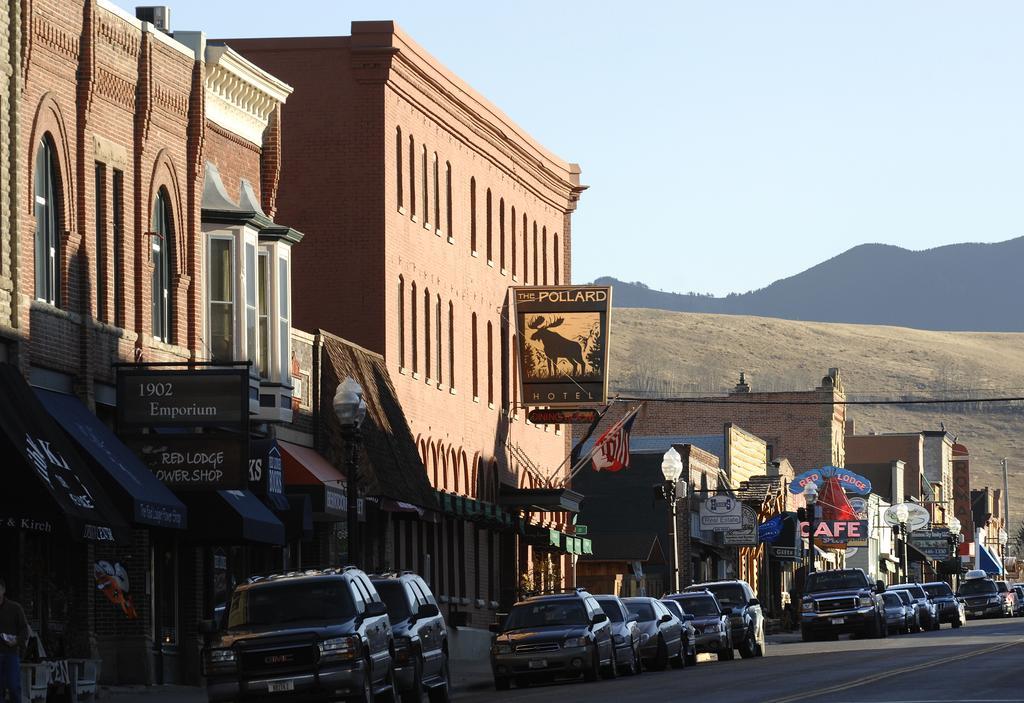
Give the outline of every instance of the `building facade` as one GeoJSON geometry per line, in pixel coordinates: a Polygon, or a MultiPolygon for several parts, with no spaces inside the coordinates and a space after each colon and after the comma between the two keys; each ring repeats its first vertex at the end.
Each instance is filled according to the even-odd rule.
{"type": "MultiPolygon", "coordinates": [[[[283,112],[286,125],[278,205],[281,216],[309,235],[295,255],[296,325],[333,332],[384,356],[431,480],[446,506],[476,501],[489,511],[500,502],[502,487],[533,487],[546,476],[560,478],[569,434],[559,427],[530,425],[520,407],[515,366],[516,335],[508,312],[508,287],[571,282],[571,217],[581,192],[579,167],[557,158],[424,50],[392,22],[354,22],[349,37],[232,40],[233,47],[296,87],[283,112]]],[[[500,601],[507,606],[520,590],[545,584],[571,582],[571,560],[563,550],[552,550],[546,532],[536,540],[510,529],[493,529],[454,515],[435,532],[445,559],[466,565],[466,583],[431,582],[462,623],[487,624],[500,601]]],[[[561,528],[564,516],[532,513],[531,526],[561,528]]],[[[415,558],[396,565],[422,571],[425,565],[415,558]]],[[[424,525],[407,538],[419,544],[424,525]]]]}

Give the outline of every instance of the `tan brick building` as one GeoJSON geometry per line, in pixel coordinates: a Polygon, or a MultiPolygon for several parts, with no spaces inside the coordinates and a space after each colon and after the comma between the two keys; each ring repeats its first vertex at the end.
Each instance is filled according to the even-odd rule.
{"type": "MultiPolygon", "coordinates": [[[[349,37],[231,40],[233,47],[296,87],[285,108],[279,213],[308,235],[295,256],[296,325],[331,331],[384,356],[436,490],[496,505],[502,486],[521,487],[536,482],[513,453],[546,472],[553,472],[567,455],[567,434],[555,426],[531,426],[517,407],[518,384],[513,371],[515,336],[506,312],[508,286],[568,283],[571,279],[571,216],[581,191],[579,167],[558,158],[424,50],[392,22],[354,22],[349,37]]],[[[505,531],[482,530],[468,521],[447,519],[427,554],[395,565],[425,571],[442,598],[469,613],[471,621],[482,625],[491,617],[482,606],[512,599],[521,573],[554,569],[562,580],[568,577],[568,558],[537,553],[505,531]],[[436,569],[452,552],[469,573],[466,585],[436,569]]],[[[398,561],[405,552],[404,536],[399,535],[398,561]]]]}

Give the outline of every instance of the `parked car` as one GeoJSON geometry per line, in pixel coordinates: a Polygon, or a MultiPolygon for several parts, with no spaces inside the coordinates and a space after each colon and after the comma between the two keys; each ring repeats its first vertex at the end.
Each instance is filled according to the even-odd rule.
{"type": "Polygon", "coordinates": [[[764,617],[758,600],[747,582],[740,580],[726,580],[693,585],[684,590],[708,590],[714,593],[720,605],[730,618],[732,639],[734,646],[743,658],[763,656],[765,649],[765,636],[764,617]]]}
{"type": "Polygon", "coordinates": [[[886,591],[892,593],[902,600],[907,611],[910,623],[909,628],[909,632],[917,633],[922,631],[919,606],[917,602],[908,591],[904,590],[886,591]]]}
{"type": "Polygon", "coordinates": [[[1024,616],[1024,585],[1016,584],[1012,587],[1016,594],[1016,599],[1017,607],[1015,615],[1020,616],[1024,616]]]}
{"type": "Polygon", "coordinates": [[[668,598],[665,598],[660,601],[680,622],[682,627],[682,637],[684,644],[684,660],[686,665],[696,665],[696,629],[693,624],[694,616],[686,613],[678,602],[668,598]]]}
{"type": "Polygon", "coordinates": [[[963,601],[956,596],[949,584],[940,581],[922,584],[924,589],[933,603],[938,607],[939,623],[950,623],[954,629],[962,626],[966,620],[965,607],[963,601]]]}
{"type": "Polygon", "coordinates": [[[632,617],[636,618],[637,624],[642,636],[646,636],[641,645],[640,653],[645,667],[652,670],[663,670],[670,662],[673,667],[680,668],[685,665],[685,656],[681,624],[665,607],[658,599],[647,597],[631,597],[623,599],[623,603],[632,617]]]}
{"type": "Polygon", "coordinates": [[[394,642],[395,666],[395,677],[402,701],[421,701],[423,692],[427,693],[431,702],[447,701],[449,697],[450,677],[448,638],[447,628],[430,588],[420,576],[410,572],[372,576],[371,581],[387,607],[394,642]]]}
{"type": "Polygon", "coordinates": [[[611,623],[615,661],[617,669],[631,675],[641,674],[643,668],[640,655],[641,635],[635,618],[631,616],[619,598],[613,595],[600,595],[595,598],[611,623]]]}
{"type": "Polygon", "coordinates": [[[902,634],[909,633],[911,625],[910,612],[902,599],[894,592],[884,592],[882,596],[886,622],[887,634],[902,634]]]}
{"type": "Polygon", "coordinates": [[[595,598],[583,588],[570,591],[533,596],[516,603],[502,623],[490,627],[496,635],[491,651],[491,664],[496,690],[507,690],[513,681],[520,687],[537,680],[581,676],[587,681],[595,681],[602,673],[608,678],[616,675],[611,623],[595,598]]]}
{"type": "Polygon", "coordinates": [[[1004,580],[996,580],[996,584],[999,596],[1002,602],[1003,608],[1003,615],[1007,617],[1012,617],[1015,613],[1017,608],[1016,603],[1016,593],[1010,588],[1008,583],[1004,580]]]}
{"type": "Polygon", "coordinates": [[[880,581],[872,584],[862,569],[839,569],[814,572],[807,575],[801,605],[801,633],[803,641],[814,641],[825,637],[834,638],[843,633],[858,634],[875,638],[886,636],[885,619],[880,593],[885,592],[884,584],[880,581]]]}
{"type": "Polygon", "coordinates": [[[1004,611],[1004,604],[995,581],[987,577],[983,571],[971,570],[961,582],[957,593],[965,602],[966,614],[969,619],[1000,616],[1004,611]]]}
{"type": "Polygon", "coordinates": [[[919,583],[903,583],[889,586],[887,590],[905,590],[917,602],[920,623],[923,630],[938,630],[940,626],[939,614],[937,605],[930,600],[927,593],[919,583]]]}
{"type": "Polygon", "coordinates": [[[255,577],[233,590],[225,629],[216,634],[214,621],[203,621],[203,632],[215,636],[202,653],[209,702],[272,698],[276,700],[328,701],[343,696],[355,700],[372,701],[375,695],[395,692],[392,632],[385,604],[365,572],[353,567],[255,577]]]}
{"type": "Polygon", "coordinates": [[[706,591],[694,591],[666,596],[667,599],[678,603],[686,614],[694,618],[691,622],[695,631],[696,653],[711,653],[716,655],[719,661],[734,659],[734,651],[731,635],[731,626],[728,615],[723,612],[714,594],[706,591]]]}

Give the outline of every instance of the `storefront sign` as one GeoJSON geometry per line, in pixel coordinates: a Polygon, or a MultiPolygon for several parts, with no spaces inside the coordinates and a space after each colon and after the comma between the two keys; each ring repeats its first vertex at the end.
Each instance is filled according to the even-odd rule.
{"type": "Polygon", "coordinates": [[[611,288],[606,286],[533,286],[511,288],[518,336],[521,394],[525,406],[554,406],[571,407],[606,403],[608,377],[607,373],[611,288]]]}
{"type": "MultiPolygon", "coordinates": [[[[829,546],[841,546],[845,547],[856,546],[867,546],[868,532],[868,524],[866,520],[858,520],[854,521],[828,521],[816,522],[814,532],[815,544],[822,547],[829,546]]],[[[808,522],[801,522],[801,534],[803,538],[808,538],[809,526],[808,522]]]]}
{"type": "Polygon", "coordinates": [[[950,537],[950,532],[947,527],[927,530],[917,530],[909,534],[909,542],[930,559],[938,561],[949,558],[952,548],[950,537]]]}
{"type": "Polygon", "coordinates": [[[746,504],[742,504],[741,508],[742,514],[742,527],[739,529],[726,531],[724,534],[724,544],[732,546],[756,546],[758,543],[757,517],[754,508],[746,504]]]}
{"type": "Polygon", "coordinates": [[[728,496],[712,496],[701,501],[699,510],[700,530],[708,530],[716,532],[725,532],[743,527],[743,504],[735,498],[728,496]]]}
{"type": "Polygon", "coordinates": [[[182,434],[178,435],[148,435],[144,437],[126,438],[126,442],[161,481],[177,490],[202,491],[243,489],[248,487],[246,441],[231,437],[218,437],[199,434],[182,434]]]}
{"type": "Polygon", "coordinates": [[[907,516],[906,525],[910,531],[914,531],[927,527],[931,520],[930,512],[922,506],[916,503],[903,503],[891,506],[883,512],[883,520],[887,525],[896,526],[900,524],[898,514],[898,510],[901,505],[905,507],[907,511],[907,516]]]}
{"type": "Polygon", "coordinates": [[[117,398],[117,420],[119,430],[162,427],[225,427],[244,430],[248,427],[249,379],[247,369],[158,370],[122,368],[118,372],[117,398]]]}
{"type": "Polygon", "coordinates": [[[782,532],[784,519],[782,515],[776,515],[764,523],[758,526],[758,538],[761,543],[774,543],[782,532]]]}
{"type": "Polygon", "coordinates": [[[771,558],[780,561],[801,561],[803,557],[803,547],[796,514],[792,512],[781,513],[782,524],[780,532],[774,543],[768,546],[768,553],[771,558]]]}
{"type": "Polygon", "coordinates": [[[529,411],[527,418],[532,424],[593,424],[598,418],[598,413],[596,409],[586,408],[562,408],[542,409],[536,408],[529,411]]]}
{"type": "Polygon", "coordinates": [[[869,479],[844,468],[830,466],[806,471],[796,476],[790,484],[789,490],[793,494],[801,494],[807,485],[813,483],[820,489],[825,480],[829,478],[836,478],[843,489],[848,492],[864,495],[871,493],[872,485],[869,479]]]}
{"type": "Polygon", "coordinates": [[[278,494],[283,494],[283,468],[280,450],[275,440],[271,439],[253,441],[248,464],[248,472],[249,490],[257,495],[278,494]]]}

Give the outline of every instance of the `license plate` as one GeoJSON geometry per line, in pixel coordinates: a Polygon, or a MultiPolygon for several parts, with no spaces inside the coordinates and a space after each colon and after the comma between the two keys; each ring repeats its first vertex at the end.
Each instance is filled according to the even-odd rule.
{"type": "Polygon", "coordinates": [[[840,617],[838,618],[831,618],[831,624],[834,625],[840,625],[844,624],[845,620],[845,618],[840,617]]]}
{"type": "Polygon", "coordinates": [[[547,661],[544,659],[533,659],[529,661],[529,668],[534,669],[541,669],[547,667],[547,661]]]}
{"type": "Polygon", "coordinates": [[[287,679],[289,680],[275,681],[268,682],[268,692],[270,693],[294,691],[295,685],[293,679],[287,679]]]}

